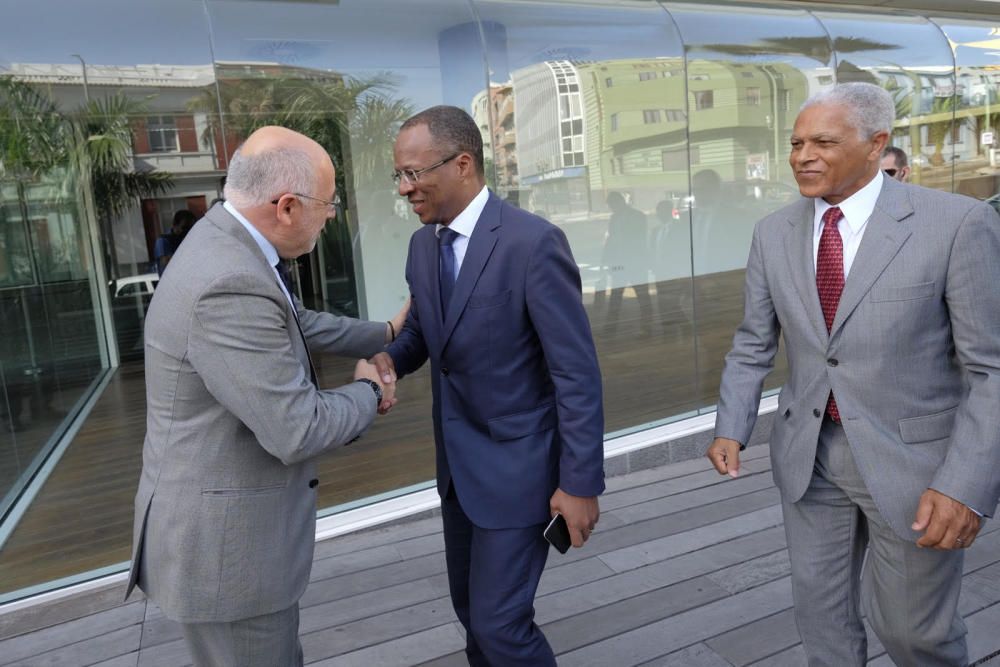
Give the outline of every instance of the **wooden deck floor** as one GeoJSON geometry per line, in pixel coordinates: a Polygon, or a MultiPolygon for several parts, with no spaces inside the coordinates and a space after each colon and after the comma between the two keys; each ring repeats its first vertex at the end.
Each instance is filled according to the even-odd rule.
{"type": "MultiPolygon", "coordinates": [[[[781,667],[805,664],[792,617],[787,555],[777,492],[772,483],[766,445],[748,449],[741,478],[721,478],[700,459],[610,478],[599,525],[588,545],[563,557],[552,551],[536,603],[537,617],[564,667],[622,667],[636,665],[667,667],[781,667]]],[[[307,664],[325,667],[462,666],[463,635],[448,600],[440,517],[430,517],[318,543],[311,583],[302,601],[301,633],[307,664]]],[[[1,619],[0,664],[31,666],[174,667],[189,664],[177,625],[164,618],[153,604],[140,600],[123,605],[108,603],[120,589],[94,596],[103,600],[104,610],[47,628],[45,619],[58,617],[58,609],[1,619]]],[[[961,607],[969,628],[968,643],[974,664],[1000,666],[1000,524],[991,520],[967,555],[961,607]]],[[[870,665],[885,667],[892,665],[875,639],[870,642],[870,665]]]]}

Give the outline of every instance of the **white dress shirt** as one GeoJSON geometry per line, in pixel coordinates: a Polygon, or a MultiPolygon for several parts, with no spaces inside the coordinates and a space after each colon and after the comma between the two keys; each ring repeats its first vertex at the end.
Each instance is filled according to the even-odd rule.
{"type": "MultiPolygon", "coordinates": [[[[837,226],[843,242],[844,275],[846,281],[869,220],[873,212],[883,184],[883,171],[879,170],[871,181],[861,189],[837,205],[844,214],[837,226]]],[[[815,269],[821,235],[824,225],[822,215],[833,206],[821,198],[815,198],[813,253],[815,269]]]]}
{"type": "MultiPolygon", "coordinates": [[[[485,186],[469,204],[447,227],[458,234],[452,244],[455,257],[455,279],[458,276],[467,250],[470,238],[489,198],[489,189],[485,186]]],[[[436,224],[435,234],[438,235],[444,225],[436,224]]]]}
{"type": "Polygon", "coordinates": [[[289,303],[292,307],[293,312],[295,312],[295,307],[291,296],[287,291],[279,275],[275,266],[280,260],[279,256],[275,248],[259,231],[255,226],[251,223],[234,207],[227,201],[223,203],[223,207],[244,226],[251,235],[263,253],[289,303]]]}

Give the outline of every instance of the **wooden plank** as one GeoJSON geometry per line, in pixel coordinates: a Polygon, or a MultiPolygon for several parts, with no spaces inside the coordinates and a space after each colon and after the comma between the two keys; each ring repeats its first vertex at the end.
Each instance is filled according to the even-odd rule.
{"type": "Polygon", "coordinates": [[[395,563],[353,574],[314,581],[308,587],[301,601],[302,606],[310,606],[323,602],[352,596],[367,592],[381,589],[401,583],[439,574],[446,570],[445,559],[439,554],[430,555],[395,563]]]}
{"type": "Polygon", "coordinates": [[[734,666],[743,667],[773,654],[777,651],[790,648],[800,643],[792,609],[790,608],[772,615],[739,627],[705,641],[708,646],[734,666]]]}
{"type": "Polygon", "coordinates": [[[128,604],[93,614],[48,628],[25,634],[0,642],[0,665],[17,662],[74,644],[98,637],[106,633],[132,627],[139,628],[145,612],[145,601],[128,604]]]}
{"type": "Polygon", "coordinates": [[[791,607],[791,584],[787,577],[750,590],[618,635],[567,653],[559,659],[563,667],[605,667],[609,665],[640,664],[705,640],[717,634],[791,607]]]}
{"type": "Polygon", "coordinates": [[[442,597],[437,599],[367,618],[301,635],[303,649],[315,660],[346,654],[423,633],[443,625],[457,623],[449,597],[442,597]]]}
{"type": "Polygon", "coordinates": [[[640,667],[732,667],[731,663],[726,660],[703,643],[700,643],[645,663],[640,667]]]}
{"type": "Polygon", "coordinates": [[[413,581],[346,598],[331,601],[302,608],[300,616],[300,634],[335,626],[341,626],[356,621],[443,597],[449,594],[446,575],[442,574],[413,581]]]}
{"type": "Polygon", "coordinates": [[[767,553],[784,547],[784,530],[779,528],[757,532],[697,551],[590,583],[562,591],[555,595],[545,595],[536,600],[536,622],[547,623],[639,595],[647,591],[704,575],[720,569],[729,567],[755,555],[767,553]]]}
{"type": "Polygon", "coordinates": [[[710,574],[709,578],[732,594],[746,590],[767,581],[790,575],[790,562],[787,550],[783,549],[778,552],[747,560],[732,567],[710,574]]]}
{"type": "Polygon", "coordinates": [[[31,656],[25,659],[8,663],[12,667],[78,667],[104,661],[137,651],[140,639],[141,625],[138,624],[117,629],[86,640],[63,646],[47,652],[31,656]]]}
{"type": "MultiPolygon", "coordinates": [[[[606,495],[612,495],[622,491],[681,477],[713,470],[707,458],[699,457],[691,460],[630,472],[624,475],[612,477],[606,480],[606,495]]],[[[741,464],[761,460],[769,468],[769,446],[765,444],[748,448],[741,454],[741,464]]],[[[722,479],[718,473],[714,473],[716,477],[722,479]]]]}
{"type": "Polygon", "coordinates": [[[649,540],[600,555],[601,560],[617,573],[651,564],[685,553],[697,550],[716,543],[782,524],[781,507],[772,505],[762,509],[739,516],[664,537],[649,540]]]}
{"type": "Polygon", "coordinates": [[[372,646],[347,654],[315,661],[310,655],[306,654],[306,662],[317,667],[384,667],[410,665],[440,657],[465,648],[464,636],[458,624],[451,623],[400,638],[396,640],[372,646]]]}
{"type": "Polygon", "coordinates": [[[554,651],[559,654],[577,649],[597,641],[607,639],[632,630],[728,596],[726,591],[703,576],[647,591],[639,595],[544,625],[543,629],[554,651]]]}
{"type": "Polygon", "coordinates": [[[176,640],[147,648],[143,648],[139,651],[137,667],[188,667],[193,663],[188,649],[183,640],[176,640]]]}
{"type": "MultiPolygon", "coordinates": [[[[701,472],[680,477],[672,477],[659,482],[651,483],[610,494],[601,497],[601,506],[602,512],[609,512],[616,509],[673,496],[693,490],[724,483],[732,480],[728,477],[721,476],[712,468],[701,472]]],[[[746,477],[752,474],[760,474],[770,470],[769,462],[763,462],[758,466],[754,466],[753,473],[744,470],[741,476],[746,477]]]]}

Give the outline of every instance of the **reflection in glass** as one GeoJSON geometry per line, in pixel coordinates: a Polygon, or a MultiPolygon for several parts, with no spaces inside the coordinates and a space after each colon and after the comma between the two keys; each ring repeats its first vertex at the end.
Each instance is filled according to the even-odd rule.
{"type": "Polygon", "coordinates": [[[911,168],[910,183],[951,191],[952,185],[951,147],[948,140],[953,131],[955,104],[954,61],[950,45],[937,27],[922,17],[875,16],[846,13],[818,13],[818,17],[831,32],[837,52],[837,76],[839,82],[862,81],[882,86],[892,94],[896,104],[896,124],[891,141],[908,155],[911,168]]]}
{"type": "Polygon", "coordinates": [[[698,403],[690,390],[696,374],[692,334],[689,232],[674,213],[687,192],[686,106],[682,46],[668,14],[659,7],[639,2],[571,3],[527,3],[483,1],[476,4],[494,39],[486,41],[491,83],[465,104],[484,129],[484,142],[492,147],[498,195],[557,224],[567,235],[582,276],[584,295],[603,371],[608,431],[640,428],[695,408],[698,403]],[[642,401],[634,392],[636,386],[643,386],[642,401]]]}
{"type": "MultiPolygon", "coordinates": [[[[678,216],[690,229],[693,251],[694,303],[699,369],[697,393],[703,407],[715,405],[723,361],[743,314],[742,301],[744,269],[755,221],[800,197],[787,163],[789,140],[799,107],[810,94],[834,84],[831,47],[824,29],[807,11],[767,10],[685,5],[670,8],[687,46],[688,119],[691,194],[678,202],[678,216]]],[[[785,355],[779,353],[765,387],[771,390],[784,382],[785,355]]]]}
{"type": "Polygon", "coordinates": [[[980,199],[986,199],[1000,210],[1000,112],[1000,40],[994,27],[970,22],[941,20],[937,22],[953,46],[956,68],[954,115],[954,125],[945,132],[944,143],[951,146],[954,165],[954,191],[980,199]]]}

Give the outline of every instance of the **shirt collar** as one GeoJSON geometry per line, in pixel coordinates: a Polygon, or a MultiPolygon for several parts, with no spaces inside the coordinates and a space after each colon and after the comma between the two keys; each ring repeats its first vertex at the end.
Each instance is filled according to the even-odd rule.
{"type": "MultiPolygon", "coordinates": [[[[477,222],[484,209],[489,197],[489,192],[488,187],[484,185],[482,189],[477,195],[459,215],[447,226],[460,235],[466,237],[471,237],[477,222]]],[[[444,225],[436,224],[435,234],[438,235],[444,225]]]]}
{"type": "Polygon", "coordinates": [[[247,220],[228,200],[222,205],[231,215],[245,227],[262,251],[269,265],[273,267],[280,261],[278,254],[275,248],[260,232],[252,223],[247,220]]]}
{"type": "MultiPolygon", "coordinates": [[[[881,170],[878,170],[874,178],[861,189],[837,205],[841,210],[847,223],[854,235],[863,227],[873,213],[877,200],[882,188],[884,178],[881,170]]],[[[814,198],[815,206],[815,232],[819,234],[823,214],[833,206],[820,197],[814,198]]]]}

